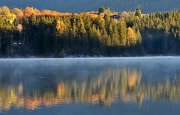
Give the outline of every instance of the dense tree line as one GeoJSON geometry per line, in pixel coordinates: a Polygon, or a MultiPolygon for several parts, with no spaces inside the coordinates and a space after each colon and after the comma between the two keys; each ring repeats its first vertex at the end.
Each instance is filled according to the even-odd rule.
{"type": "Polygon", "coordinates": [[[108,8],[101,7],[98,12],[91,12],[75,14],[76,13],[62,13],[54,11],[46,10],[40,11],[34,8],[28,7],[24,9],[17,9],[19,8],[10,9],[4,6],[5,7],[0,8],[0,56],[32,56],[30,55],[38,56],[58,56],[58,57],[71,55],[80,56],[80,55],[87,56],[101,55],[106,56],[116,56],[141,55],[150,54],[148,55],[161,54],[166,55],[171,54],[178,55],[180,52],[179,44],[180,32],[180,11],[175,11],[162,13],[158,12],[149,14],[142,14],[141,9],[136,9],[135,12],[121,12],[117,14],[113,12],[108,8]]]}

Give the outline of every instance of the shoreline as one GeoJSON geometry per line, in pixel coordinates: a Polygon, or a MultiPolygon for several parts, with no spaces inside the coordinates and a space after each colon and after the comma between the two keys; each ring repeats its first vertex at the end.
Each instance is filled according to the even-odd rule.
{"type": "Polygon", "coordinates": [[[155,59],[160,58],[164,59],[165,58],[180,58],[180,56],[136,56],[132,57],[134,56],[131,56],[127,57],[25,57],[13,58],[9,57],[5,58],[0,58],[0,60],[14,60],[29,59],[38,59],[36,60],[43,59],[41,60],[45,59],[43,60],[50,59],[63,59],[61,60],[66,59],[137,59],[141,58],[146,59],[151,58],[155,59]]]}

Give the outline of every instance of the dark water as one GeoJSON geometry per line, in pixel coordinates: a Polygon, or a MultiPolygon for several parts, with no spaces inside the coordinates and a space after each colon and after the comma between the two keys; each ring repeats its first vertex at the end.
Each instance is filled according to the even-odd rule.
{"type": "Polygon", "coordinates": [[[172,57],[148,57],[144,58],[102,58],[70,59],[0,59],[0,115],[82,115],[120,115],[118,114],[127,115],[154,115],[158,114],[167,115],[179,115],[180,111],[180,58],[172,57]]]}

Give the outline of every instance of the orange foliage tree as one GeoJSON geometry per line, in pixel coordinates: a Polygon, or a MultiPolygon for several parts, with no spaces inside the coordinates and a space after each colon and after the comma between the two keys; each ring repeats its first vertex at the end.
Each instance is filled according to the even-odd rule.
{"type": "Polygon", "coordinates": [[[41,12],[38,10],[34,8],[30,7],[26,7],[24,10],[24,15],[28,17],[32,15],[32,14],[37,15],[41,15],[41,12]]]}

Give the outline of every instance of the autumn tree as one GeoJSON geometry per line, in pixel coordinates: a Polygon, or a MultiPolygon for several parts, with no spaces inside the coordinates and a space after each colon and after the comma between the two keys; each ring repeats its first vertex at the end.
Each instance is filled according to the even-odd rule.
{"type": "Polygon", "coordinates": [[[12,25],[14,21],[16,18],[15,14],[11,13],[10,9],[6,6],[2,6],[4,7],[0,8],[0,15],[3,19],[4,17],[4,20],[8,23],[12,25]]]}
{"type": "Polygon", "coordinates": [[[37,15],[41,15],[41,12],[38,10],[32,7],[26,7],[24,10],[24,15],[28,17],[32,15],[32,14],[37,15]]]}
{"type": "Polygon", "coordinates": [[[16,15],[17,19],[19,19],[23,18],[24,14],[22,10],[18,8],[15,8],[11,10],[12,13],[16,15]]]}
{"type": "Polygon", "coordinates": [[[138,42],[137,35],[134,30],[130,27],[128,27],[127,32],[127,45],[129,46],[134,45],[138,42]]]}
{"type": "Polygon", "coordinates": [[[65,31],[66,30],[66,26],[64,22],[60,20],[59,19],[56,23],[56,30],[60,32],[60,34],[63,34],[65,31]]]}

